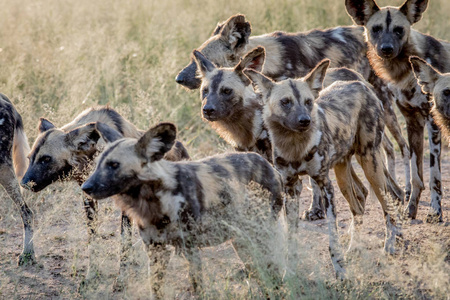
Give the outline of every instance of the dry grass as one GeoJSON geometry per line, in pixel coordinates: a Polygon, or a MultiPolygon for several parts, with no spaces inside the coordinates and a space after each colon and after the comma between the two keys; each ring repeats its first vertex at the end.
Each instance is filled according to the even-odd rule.
{"type": "MultiPolygon", "coordinates": [[[[133,0],[126,1],[58,0],[1,0],[2,14],[0,21],[0,91],[8,95],[22,114],[30,141],[36,138],[38,117],[45,117],[62,126],[87,107],[99,104],[110,104],[143,130],[160,120],[171,121],[178,125],[181,140],[185,142],[192,157],[197,158],[231,149],[199,118],[200,104],[198,92],[187,91],[174,83],[175,74],[189,62],[190,52],[207,38],[217,23],[238,12],[245,14],[252,23],[254,35],[278,30],[298,31],[352,24],[344,9],[344,1],[306,0],[266,0],[228,1],[182,0],[155,1],[133,0]]],[[[288,299],[347,298],[432,298],[448,299],[450,292],[450,246],[448,180],[448,152],[442,164],[445,193],[443,201],[445,225],[415,224],[406,229],[404,250],[396,257],[385,257],[380,252],[383,235],[382,214],[377,203],[369,205],[363,234],[364,248],[359,259],[353,259],[349,269],[349,282],[341,283],[334,280],[327,252],[326,228],[323,222],[303,223],[289,242],[291,260],[283,291],[271,291],[288,299]]],[[[0,299],[81,298],[77,290],[88,263],[87,234],[79,187],[71,183],[57,183],[37,195],[26,194],[26,199],[35,213],[35,244],[39,266],[21,268],[15,265],[21,246],[21,222],[16,208],[1,189],[0,222],[0,299]]],[[[84,295],[89,298],[149,298],[148,282],[142,272],[146,267],[146,257],[136,231],[133,248],[139,264],[137,277],[130,281],[130,287],[122,293],[113,293],[111,288],[118,268],[119,238],[119,213],[110,201],[100,203],[100,233],[103,238],[98,244],[98,261],[102,274],[100,286],[84,295]]],[[[203,250],[206,298],[262,298],[262,289],[273,286],[268,275],[261,283],[238,275],[243,266],[227,243],[203,250]]],[[[443,0],[433,0],[423,19],[415,28],[440,38],[450,40],[448,17],[450,2],[443,0]]],[[[187,276],[187,263],[182,258],[174,257],[171,262],[166,290],[170,298],[188,299],[193,297],[187,276]]],[[[344,245],[350,216],[343,197],[338,192],[339,222],[344,245]]],[[[401,4],[402,0],[380,1],[380,5],[401,4]]],[[[305,191],[301,204],[306,208],[309,192],[305,191]]],[[[249,222],[263,232],[267,226],[249,222]]],[[[424,201],[429,201],[429,190],[422,195],[424,201]]],[[[267,236],[268,247],[273,239],[267,236]]],[[[250,226],[250,233],[256,229],[250,226]]]]}

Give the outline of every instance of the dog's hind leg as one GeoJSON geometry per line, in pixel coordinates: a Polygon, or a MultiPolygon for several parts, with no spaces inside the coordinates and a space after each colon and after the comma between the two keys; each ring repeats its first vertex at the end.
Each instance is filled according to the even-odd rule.
{"type": "Polygon", "coordinates": [[[4,186],[8,194],[13,201],[20,210],[24,230],[23,243],[23,250],[19,257],[18,264],[21,265],[32,264],[36,262],[35,257],[33,242],[33,214],[31,210],[27,205],[24,200],[20,192],[19,184],[18,183],[12,166],[12,162],[8,161],[0,165],[0,185],[4,186]]]}

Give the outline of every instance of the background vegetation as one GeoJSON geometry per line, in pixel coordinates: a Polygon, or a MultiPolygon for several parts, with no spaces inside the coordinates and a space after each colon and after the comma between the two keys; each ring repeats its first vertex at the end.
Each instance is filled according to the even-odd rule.
{"type": "MultiPolygon", "coordinates": [[[[25,128],[31,144],[36,137],[38,117],[46,117],[59,126],[67,123],[83,110],[91,106],[110,104],[143,130],[161,120],[174,122],[179,128],[180,140],[184,141],[193,157],[198,158],[230,149],[200,118],[199,91],[187,91],[174,82],[175,75],[190,61],[190,53],[207,39],[218,22],[236,13],[244,13],[251,22],[254,35],[280,30],[292,32],[352,24],[344,9],[344,0],[248,0],[244,1],[170,0],[164,1],[124,0],[0,0],[0,91],[9,96],[24,119],[25,128]]],[[[414,225],[411,234],[410,246],[396,259],[385,258],[379,251],[383,234],[382,215],[376,202],[368,209],[375,222],[364,230],[373,236],[365,242],[371,250],[363,255],[364,259],[353,264],[349,283],[334,282],[326,249],[326,231],[323,223],[311,224],[305,223],[291,243],[298,261],[290,270],[286,294],[294,299],[300,296],[307,298],[389,298],[432,297],[448,299],[450,282],[448,208],[449,196],[443,200],[446,225],[414,225]]],[[[81,191],[75,184],[54,184],[38,195],[26,196],[36,214],[36,232],[35,245],[40,265],[17,269],[15,259],[20,251],[21,227],[17,210],[1,189],[0,196],[0,298],[81,298],[77,289],[87,265],[87,235],[81,203],[81,191]]],[[[252,291],[255,282],[234,276],[241,266],[228,244],[205,251],[208,289],[205,293],[210,298],[256,298],[262,295],[252,291]]],[[[121,294],[113,293],[111,287],[118,264],[118,213],[110,202],[101,203],[103,244],[100,249],[105,276],[101,286],[88,296],[104,298],[148,298],[149,289],[141,276],[133,281],[134,287],[121,294]]],[[[450,25],[448,21],[450,2],[446,0],[432,0],[423,19],[415,28],[439,38],[450,40],[450,25]]],[[[191,298],[185,260],[174,258],[167,288],[172,298],[191,298]]],[[[348,228],[349,216],[345,202],[340,195],[340,229],[348,228]]],[[[444,154],[444,187],[448,176],[448,155],[444,154]]],[[[402,0],[380,1],[380,5],[401,5],[402,0]]],[[[136,256],[143,255],[141,243],[136,235],[136,256]]],[[[306,209],[309,192],[305,191],[302,200],[306,209]]],[[[424,193],[423,200],[429,201],[424,193]]]]}

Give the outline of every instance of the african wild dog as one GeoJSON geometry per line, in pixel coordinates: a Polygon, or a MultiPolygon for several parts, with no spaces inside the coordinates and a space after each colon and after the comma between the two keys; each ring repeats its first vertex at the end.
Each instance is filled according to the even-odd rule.
{"type": "Polygon", "coordinates": [[[434,120],[439,127],[445,138],[450,142],[450,73],[442,74],[426,62],[418,57],[411,57],[410,60],[413,67],[413,70],[418,82],[422,89],[422,92],[430,96],[433,103],[433,108],[430,110],[434,120]]]}
{"type": "Polygon", "coordinates": [[[208,232],[208,226],[203,223],[211,214],[220,217],[223,210],[233,205],[242,198],[242,188],[251,181],[255,181],[271,193],[271,205],[275,214],[279,213],[283,205],[281,176],[264,158],[255,153],[238,153],[218,155],[193,162],[172,162],[162,159],[165,153],[171,149],[176,137],[176,127],[169,123],[162,123],[150,129],[140,139],[124,138],[120,133],[98,122],[98,128],[103,137],[111,143],[98,158],[95,171],[81,187],[84,191],[96,199],[101,199],[115,195],[115,203],[136,221],[149,256],[152,285],[154,296],[163,298],[162,289],[165,271],[170,257],[170,250],[166,249],[166,245],[171,245],[184,254],[190,263],[190,276],[195,289],[201,285],[201,264],[198,247],[210,246],[221,243],[230,238],[227,232],[208,232]]]}
{"type": "Polygon", "coordinates": [[[287,192],[293,194],[292,188],[298,180],[298,176],[307,174],[315,180],[321,190],[330,230],[330,252],[333,264],[338,276],[343,276],[345,271],[342,264],[342,257],[339,250],[333,187],[329,177],[329,169],[334,168],[338,185],[349,204],[353,217],[351,228],[350,250],[353,246],[354,228],[361,224],[364,211],[367,192],[352,170],[351,157],[355,155],[383,208],[386,220],[386,236],[384,250],[391,254],[394,250],[396,236],[400,234],[400,228],[393,224],[393,217],[388,211],[387,195],[401,202],[404,194],[385,168],[381,146],[384,127],[383,109],[381,102],[370,88],[360,81],[336,82],[322,91],[324,77],[330,62],[326,60],[322,62],[305,77],[300,79],[289,79],[276,83],[253,69],[245,69],[244,72],[261,91],[264,104],[263,119],[268,129],[273,148],[275,166],[282,174],[287,192]]]}
{"type": "MultiPolygon", "coordinates": [[[[260,154],[271,162],[272,158],[272,148],[265,124],[262,117],[263,107],[261,100],[262,95],[254,91],[250,81],[242,72],[245,67],[260,71],[263,67],[265,56],[265,50],[261,47],[257,47],[245,55],[234,68],[217,68],[200,52],[195,50],[193,54],[201,74],[202,84],[201,92],[202,104],[202,116],[219,134],[223,138],[238,151],[254,151],[260,154]]],[[[338,80],[351,81],[358,80],[371,87],[358,72],[345,68],[329,68],[323,81],[325,87],[338,80]]],[[[303,212],[303,219],[312,220],[323,218],[325,215],[320,197],[320,191],[315,182],[311,181],[314,191],[314,197],[310,208],[303,212]]],[[[387,138],[383,138],[383,142],[387,142],[392,155],[392,146],[387,138]]],[[[296,190],[301,191],[301,180],[296,190]]]]}
{"type": "MultiPolygon", "coordinates": [[[[56,128],[51,122],[43,118],[40,119],[39,130],[40,134],[37,138],[29,155],[30,164],[20,184],[34,192],[38,192],[57,180],[67,178],[75,181],[80,185],[84,182],[86,175],[93,167],[93,159],[104,147],[105,143],[95,128],[95,122],[100,121],[112,127],[125,136],[139,138],[144,132],[139,130],[131,123],[114,110],[108,107],[99,107],[85,110],[69,123],[60,128],[56,128]]],[[[84,206],[87,217],[90,241],[96,236],[97,201],[89,197],[84,197],[84,206]]],[[[122,243],[121,258],[126,259],[122,256],[129,250],[131,241],[131,222],[126,215],[122,214],[121,232],[122,236],[122,243]]],[[[188,159],[188,155],[181,143],[177,142],[176,146],[169,154],[173,160],[188,159]]],[[[95,271],[88,270],[87,280],[94,276],[95,271]]],[[[126,262],[122,260],[120,271],[123,275],[126,262]]]]}
{"type": "Polygon", "coordinates": [[[14,107],[10,100],[4,95],[0,93],[0,185],[4,187],[9,196],[14,202],[20,210],[22,220],[24,228],[24,236],[23,249],[18,261],[19,265],[29,264],[35,262],[35,256],[33,244],[33,214],[31,210],[27,205],[23,199],[17,179],[21,179],[27,167],[28,162],[26,156],[29,151],[28,141],[24,131],[22,119],[20,115],[14,107]]]}
{"type": "Polygon", "coordinates": [[[427,222],[442,221],[442,212],[441,203],[442,195],[440,161],[441,147],[441,134],[430,113],[431,107],[427,96],[422,93],[414,76],[409,60],[409,56],[417,56],[425,60],[441,72],[450,72],[450,44],[436,39],[412,29],[412,25],[419,21],[428,4],[428,0],[408,0],[400,7],[385,7],[381,8],[372,0],[345,0],[347,11],[357,25],[364,26],[366,39],[368,47],[368,58],[375,72],[382,78],[392,83],[399,91],[397,105],[406,120],[407,126],[409,146],[411,151],[411,182],[407,184],[407,198],[409,202],[406,210],[408,217],[415,219],[417,215],[419,200],[421,193],[424,189],[423,176],[423,150],[424,128],[426,124],[429,133],[430,153],[430,179],[431,203],[427,218],[427,222]]]}
{"type": "MultiPolygon", "coordinates": [[[[304,76],[308,73],[321,61],[326,58],[331,60],[331,67],[347,67],[357,71],[374,86],[377,95],[383,103],[386,125],[398,144],[402,155],[405,172],[408,176],[405,180],[409,182],[409,151],[407,143],[403,137],[392,104],[392,93],[385,83],[375,75],[366,56],[367,48],[362,35],[363,29],[353,26],[341,26],[324,30],[314,30],[303,33],[294,33],[276,32],[258,36],[251,36],[251,26],[244,15],[237,14],[231,17],[216,27],[211,37],[197,49],[218,67],[232,67],[238,64],[241,58],[251,50],[258,46],[264,47],[266,51],[266,60],[262,73],[275,81],[290,78],[296,78],[304,76]]],[[[196,76],[197,67],[192,57],[191,63],[178,73],[176,82],[190,89],[200,88],[201,80],[196,76]]],[[[395,163],[391,161],[388,168],[395,179],[395,163]]],[[[391,159],[394,152],[391,150],[391,159]]]]}

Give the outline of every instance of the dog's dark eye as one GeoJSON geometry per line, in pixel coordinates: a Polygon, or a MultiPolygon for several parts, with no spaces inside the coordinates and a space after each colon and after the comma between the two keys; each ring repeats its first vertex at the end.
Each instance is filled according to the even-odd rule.
{"type": "Polygon", "coordinates": [[[51,161],[51,157],[46,155],[44,156],[42,156],[39,160],[40,163],[43,164],[49,163],[51,161]]]}
{"type": "Polygon", "coordinates": [[[288,98],[282,98],[284,99],[280,100],[280,103],[282,107],[286,108],[290,108],[292,104],[292,101],[288,98]]]}
{"type": "Polygon", "coordinates": [[[208,87],[205,87],[202,92],[203,93],[203,97],[207,96],[208,94],[208,87]]]}
{"type": "Polygon", "coordinates": [[[450,89],[446,88],[448,89],[446,89],[443,91],[443,95],[446,97],[450,96],[450,89]]]}
{"type": "Polygon", "coordinates": [[[228,88],[223,88],[221,91],[222,94],[227,95],[231,95],[233,91],[232,89],[228,88]]]}
{"type": "Polygon", "coordinates": [[[312,106],[312,99],[306,99],[305,101],[305,105],[309,107],[312,106]]]}
{"type": "Polygon", "coordinates": [[[393,31],[397,36],[402,37],[404,33],[404,29],[401,27],[395,27],[393,31]]]}
{"type": "Polygon", "coordinates": [[[378,33],[381,32],[382,28],[382,26],[381,26],[377,25],[379,26],[375,26],[372,28],[372,32],[374,33],[378,33]]]}
{"type": "Polygon", "coordinates": [[[120,164],[119,162],[112,161],[108,161],[110,162],[107,162],[107,167],[110,169],[115,170],[119,168],[120,164]]]}

